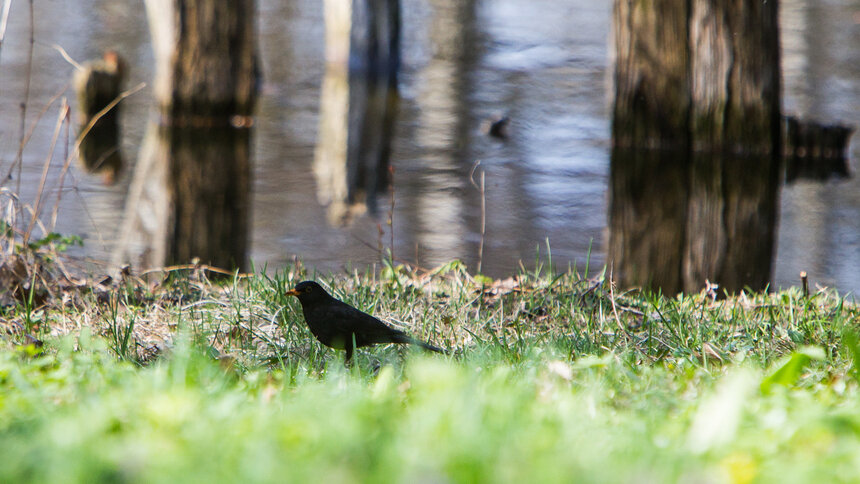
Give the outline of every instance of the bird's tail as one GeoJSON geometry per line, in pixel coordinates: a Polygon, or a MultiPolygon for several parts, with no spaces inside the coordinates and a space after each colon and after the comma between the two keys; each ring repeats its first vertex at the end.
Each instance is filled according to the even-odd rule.
{"type": "Polygon", "coordinates": [[[446,351],[441,348],[435,346],[423,341],[413,339],[411,343],[419,346],[427,350],[439,353],[446,353],[446,351]]]}
{"type": "Polygon", "coordinates": [[[446,351],[441,348],[435,346],[428,343],[411,337],[405,334],[397,335],[395,342],[399,343],[416,345],[421,347],[429,351],[440,353],[446,353],[446,351]]]}

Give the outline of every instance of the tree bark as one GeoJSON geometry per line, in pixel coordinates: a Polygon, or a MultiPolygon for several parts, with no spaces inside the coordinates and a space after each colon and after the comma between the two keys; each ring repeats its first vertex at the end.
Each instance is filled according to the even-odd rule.
{"type": "Polygon", "coordinates": [[[780,67],[777,1],[745,0],[692,0],[690,13],[691,123],[693,149],[699,151],[728,151],[747,154],[770,153],[781,155],[781,142],[780,67]]]}
{"type": "Polygon", "coordinates": [[[250,0],[145,0],[156,59],[156,75],[154,93],[162,115],[167,116],[172,125],[195,124],[213,125],[215,118],[228,121],[235,116],[250,116],[255,106],[260,74],[258,64],[255,16],[257,2],[250,0]]]}
{"type": "Polygon", "coordinates": [[[250,208],[252,118],[259,82],[255,18],[256,2],[249,0],[146,0],[156,60],[154,91],[160,116],[151,123],[140,154],[127,204],[122,238],[115,261],[151,266],[187,263],[197,257],[202,264],[244,270],[247,266],[250,208]]]}
{"type": "Polygon", "coordinates": [[[686,149],[689,138],[690,95],[688,30],[689,14],[686,0],[656,0],[648,1],[616,0],[614,9],[613,28],[616,57],[614,114],[612,131],[614,143],[622,147],[653,147],[686,149]]]}
{"type": "Polygon", "coordinates": [[[613,133],[614,146],[610,174],[610,230],[608,254],[620,283],[661,289],[665,292],[696,291],[710,281],[733,293],[747,286],[758,290],[766,287],[770,278],[774,246],[782,143],[780,117],[780,72],[776,2],[749,0],[653,0],[647,1],[615,0],[614,35],[616,58],[613,133]]]}

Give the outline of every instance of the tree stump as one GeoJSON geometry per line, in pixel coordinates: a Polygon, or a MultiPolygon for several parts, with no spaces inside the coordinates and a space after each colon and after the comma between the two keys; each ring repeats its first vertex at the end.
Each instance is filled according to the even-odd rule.
{"type": "Polygon", "coordinates": [[[106,51],[102,59],[85,63],[73,76],[73,84],[77,95],[78,105],[79,136],[83,134],[78,150],[78,157],[89,172],[102,174],[106,184],[113,184],[123,165],[119,125],[120,104],[116,105],[104,113],[98,114],[120,96],[122,85],[125,79],[126,63],[115,51],[106,51]]]}

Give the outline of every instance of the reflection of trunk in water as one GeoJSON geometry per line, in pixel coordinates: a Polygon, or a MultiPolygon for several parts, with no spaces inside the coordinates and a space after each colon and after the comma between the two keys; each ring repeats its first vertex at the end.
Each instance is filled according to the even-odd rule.
{"type": "Polygon", "coordinates": [[[398,0],[376,0],[369,2],[353,2],[349,0],[327,0],[325,4],[327,65],[321,96],[319,130],[314,162],[318,199],[328,207],[329,222],[334,225],[346,225],[356,216],[367,210],[375,216],[378,211],[376,196],[386,190],[390,182],[389,169],[390,148],[398,105],[397,74],[399,67],[399,36],[400,16],[398,0]]]}
{"type": "Polygon", "coordinates": [[[781,149],[778,36],[776,2],[722,5],[702,0],[689,3],[670,0],[645,5],[627,0],[615,0],[614,24],[617,55],[613,137],[615,142],[610,173],[609,241],[608,254],[621,284],[640,285],[668,293],[698,291],[709,281],[732,293],[744,288],[763,289],[770,279],[774,247],[781,149]]]}
{"type": "Polygon", "coordinates": [[[468,175],[475,161],[465,157],[471,142],[468,95],[470,88],[469,82],[479,53],[474,37],[477,31],[475,1],[432,0],[433,17],[429,34],[434,50],[433,56],[420,75],[426,81],[419,88],[416,99],[419,115],[414,140],[422,149],[422,156],[413,161],[426,173],[419,192],[414,194],[414,213],[416,254],[422,264],[434,265],[446,262],[455,254],[468,253],[470,228],[466,222],[468,212],[479,205],[468,204],[476,191],[469,184],[468,175]]]}
{"type": "Polygon", "coordinates": [[[180,7],[165,0],[147,0],[147,6],[156,56],[157,69],[154,89],[160,108],[160,120],[151,122],[143,144],[127,201],[120,242],[115,253],[115,262],[145,267],[187,263],[198,257],[201,263],[232,269],[246,269],[247,262],[250,204],[250,118],[256,99],[259,75],[256,59],[255,2],[183,0],[180,7]]]}
{"type": "Polygon", "coordinates": [[[801,120],[795,117],[786,117],[785,157],[786,167],[786,181],[790,183],[798,179],[826,180],[831,177],[844,178],[849,177],[847,149],[853,129],[847,126],[833,124],[829,125],[807,120],[801,120]]]}
{"type": "Polygon", "coordinates": [[[247,265],[250,205],[250,129],[227,126],[215,128],[164,128],[154,122],[149,125],[132,181],[115,262],[132,264],[138,267],[149,267],[188,262],[198,257],[201,262],[219,267],[244,269],[247,265]]]}
{"type": "Polygon", "coordinates": [[[609,216],[609,242],[608,253],[614,265],[614,274],[624,284],[658,285],[668,292],[676,292],[681,286],[680,262],[683,243],[686,208],[686,200],[688,196],[686,160],[666,156],[663,152],[655,150],[624,150],[616,148],[612,154],[609,187],[610,193],[609,216]]]}
{"type": "Polygon", "coordinates": [[[657,287],[670,294],[680,291],[694,291],[703,287],[706,279],[733,292],[746,286],[764,288],[769,280],[775,231],[774,220],[777,201],[775,184],[760,183],[761,179],[773,178],[774,173],[768,156],[739,156],[695,153],[691,157],[672,151],[623,149],[613,149],[610,184],[612,197],[610,209],[610,252],[618,276],[626,283],[657,287]]]}

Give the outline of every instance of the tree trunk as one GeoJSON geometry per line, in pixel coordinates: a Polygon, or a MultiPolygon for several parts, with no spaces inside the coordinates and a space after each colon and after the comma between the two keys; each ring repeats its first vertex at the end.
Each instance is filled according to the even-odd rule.
{"type": "Polygon", "coordinates": [[[614,14],[614,39],[617,53],[613,134],[614,145],[610,175],[610,232],[608,254],[620,283],[658,288],[665,292],[696,291],[709,281],[732,293],[748,286],[757,289],[765,288],[770,278],[775,234],[781,152],[780,97],[780,72],[776,2],[752,0],[652,0],[648,1],[616,0],[614,14]]]}
{"type": "Polygon", "coordinates": [[[207,126],[220,122],[230,122],[234,116],[250,116],[255,106],[260,75],[257,57],[257,34],[255,21],[256,1],[250,0],[145,0],[156,59],[156,77],[153,90],[161,112],[173,126],[200,124],[207,126]]]}
{"type": "Polygon", "coordinates": [[[151,123],[140,154],[127,204],[122,241],[118,247],[116,263],[131,262],[146,266],[185,263],[199,257],[200,263],[243,270],[246,266],[249,233],[251,168],[251,126],[259,82],[255,20],[256,2],[249,0],[146,0],[156,59],[156,77],[153,86],[161,118],[151,123]]]}
{"type": "Polygon", "coordinates": [[[613,126],[613,138],[615,145],[623,147],[651,147],[687,149],[689,126],[690,97],[688,28],[689,16],[686,0],[658,0],[646,1],[616,0],[614,12],[614,40],[616,52],[615,99],[613,126]]]}
{"type": "Polygon", "coordinates": [[[778,163],[782,145],[781,138],[780,69],[777,1],[745,0],[693,0],[691,4],[690,33],[691,133],[694,151],[726,151],[751,154],[776,154],[778,163]]]}

